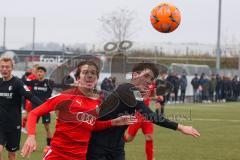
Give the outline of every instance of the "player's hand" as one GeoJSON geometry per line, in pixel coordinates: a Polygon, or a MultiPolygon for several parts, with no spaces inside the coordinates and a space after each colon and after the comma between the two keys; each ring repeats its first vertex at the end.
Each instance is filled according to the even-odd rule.
{"type": "Polygon", "coordinates": [[[135,116],[125,115],[123,116],[122,116],[112,120],[112,126],[116,126],[129,125],[133,124],[137,122],[137,118],[135,116]]]}
{"type": "Polygon", "coordinates": [[[25,143],[21,151],[21,155],[24,157],[25,157],[29,158],[31,154],[35,149],[36,151],[36,146],[37,146],[36,142],[35,135],[29,135],[26,141],[25,142],[25,143]]]}
{"type": "Polygon", "coordinates": [[[165,101],[164,100],[164,97],[160,95],[155,97],[157,98],[156,99],[161,102],[165,101]]]}
{"type": "Polygon", "coordinates": [[[185,126],[180,124],[179,123],[178,127],[177,131],[178,130],[182,133],[188,135],[190,135],[194,137],[199,137],[200,135],[200,133],[195,129],[191,126],[185,126]]]}

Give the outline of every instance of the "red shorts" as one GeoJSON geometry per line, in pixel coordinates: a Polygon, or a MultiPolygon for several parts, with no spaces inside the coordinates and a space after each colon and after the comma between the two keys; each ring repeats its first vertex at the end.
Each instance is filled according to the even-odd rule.
{"type": "Polygon", "coordinates": [[[65,153],[63,150],[62,153],[57,152],[51,149],[49,149],[47,153],[45,155],[43,159],[44,160],[67,160],[65,159],[70,160],[86,160],[86,154],[82,155],[79,154],[79,156],[75,156],[73,157],[69,155],[65,154],[65,153]]]}
{"type": "Polygon", "coordinates": [[[62,158],[57,154],[52,151],[54,150],[49,149],[45,156],[44,156],[43,160],[63,160],[66,158],[62,158]]]}
{"type": "Polygon", "coordinates": [[[153,123],[147,120],[141,115],[139,114],[141,113],[136,113],[136,116],[138,120],[138,122],[129,126],[128,129],[128,131],[127,131],[130,136],[134,137],[140,128],[141,128],[144,135],[149,134],[153,134],[153,123]]]}

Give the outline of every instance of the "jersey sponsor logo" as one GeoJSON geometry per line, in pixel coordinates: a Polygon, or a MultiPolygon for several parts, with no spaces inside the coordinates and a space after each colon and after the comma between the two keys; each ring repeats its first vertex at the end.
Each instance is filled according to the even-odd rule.
{"type": "Polygon", "coordinates": [[[12,98],[13,93],[0,93],[0,97],[4,97],[9,99],[13,99],[12,98]]]}
{"type": "Polygon", "coordinates": [[[30,91],[30,90],[25,84],[23,87],[25,90],[26,91],[30,91]]]}
{"type": "Polygon", "coordinates": [[[76,117],[79,122],[83,122],[88,124],[92,126],[95,124],[97,118],[94,116],[90,114],[83,112],[78,112],[76,116],[76,117]]]}
{"type": "Polygon", "coordinates": [[[42,91],[46,92],[48,89],[49,88],[43,87],[39,87],[35,86],[33,89],[36,91],[42,91]]]}

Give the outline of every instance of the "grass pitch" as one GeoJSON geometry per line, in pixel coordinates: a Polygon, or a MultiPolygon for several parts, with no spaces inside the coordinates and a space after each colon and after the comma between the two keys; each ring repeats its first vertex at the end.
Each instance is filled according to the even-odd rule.
{"type": "MultiPolygon", "coordinates": [[[[166,116],[170,119],[172,119],[186,125],[192,125],[201,132],[201,138],[193,138],[189,136],[182,135],[181,133],[160,127],[155,126],[154,131],[154,154],[155,160],[240,160],[240,151],[239,153],[240,145],[240,103],[223,103],[221,104],[214,103],[210,104],[184,104],[170,105],[166,106],[166,116]]],[[[126,149],[126,160],[145,160],[145,140],[141,130],[140,130],[133,142],[126,144],[125,151],[126,149]]],[[[45,132],[43,126],[39,123],[37,135],[38,150],[31,155],[30,160],[42,160],[43,150],[46,143],[45,136],[45,132]]],[[[26,139],[26,135],[22,135],[21,146],[26,139]]],[[[4,155],[4,160],[8,158],[5,150],[4,155]]],[[[18,159],[23,160],[18,152],[18,159]]],[[[54,130],[54,125],[51,126],[54,130]]]]}

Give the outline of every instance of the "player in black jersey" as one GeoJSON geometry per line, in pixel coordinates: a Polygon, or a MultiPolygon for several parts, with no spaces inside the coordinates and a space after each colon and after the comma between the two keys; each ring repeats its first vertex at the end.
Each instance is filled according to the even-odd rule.
{"type": "MultiPolygon", "coordinates": [[[[46,68],[42,66],[38,66],[36,69],[36,79],[35,79],[28,81],[24,81],[25,84],[31,88],[32,88],[31,92],[36,96],[43,102],[47,101],[51,96],[54,87],[59,88],[68,88],[72,85],[70,84],[55,84],[53,80],[47,79],[46,78],[47,69],[46,68]]],[[[47,146],[45,147],[43,152],[45,153],[49,150],[52,136],[52,134],[50,130],[51,117],[50,113],[47,114],[42,116],[42,122],[44,125],[46,132],[47,136],[46,140],[47,142],[47,146]]],[[[33,105],[32,108],[34,108],[37,106],[33,105]]]]}
{"type": "MultiPolygon", "coordinates": [[[[54,85],[54,82],[50,80],[45,78],[47,70],[45,67],[39,66],[36,70],[36,79],[29,81],[24,81],[24,83],[28,86],[32,88],[32,93],[36,96],[43,102],[45,102],[49,98],[51,97],[54,85]]],[[[51,140],[52,136],[50,129],[51,118],[50,113],[47,114],[42,116],[42,122],[44,125],[46,132],[47,136],[46,141],[47,141],[47,145],[44,149],[44,153],[46,153],[50,147],[51,140]]],[[[34,104],[32,108],[34,108],[36,107],[34,104]]]]}
{"type": "Polygon", "coordinates": [[[30,92],[28,88],[19,78],[12,76],[13,64],[13,63],[12,59],[8,58],[1,58],[0,61],[0,71],[2,78],[0,78],[0,158],[1,160],[3,149],[5,146],[8,152],[8,156],[9,160],[13,160],[17,158],[15,152],[20,149],[19,148],[21,132],[21,106],[22,96],[30,100],[33,104],[38,105],[42,103],[39,99],[30,92]]]}
{"type": "MultiPolygon", "coordinates": [[[[158,70],[154,64],[148,63],[139,63],[133,68],[132,73],[132,78],[130,83],[126,83],[118,86],[118,88],[111,93],[103,102],[100,106],[100,110],[99,114],[100,120],[107,120],[112,119],[124,114],[135,114],[135,111],[137,111],[143,115],[146,119],[152,121],[154,124],[182,132],[182,133],[196,137],[200,136],[197,130],[196,130],[190,126],[184,126],[175,122],[169,120],[165,118],[162,114],[158,115],[157,113],[150,110],[143,102],[143,96],[146,92],[148,87],[158,75],[158,70]]],[[[93,133],[90,141],[87,156],[87,160],[125,160],[124,141],[124,133],[128,126],[123,126],[121,127],[114,127],[101,131],[93,133]]]]}

